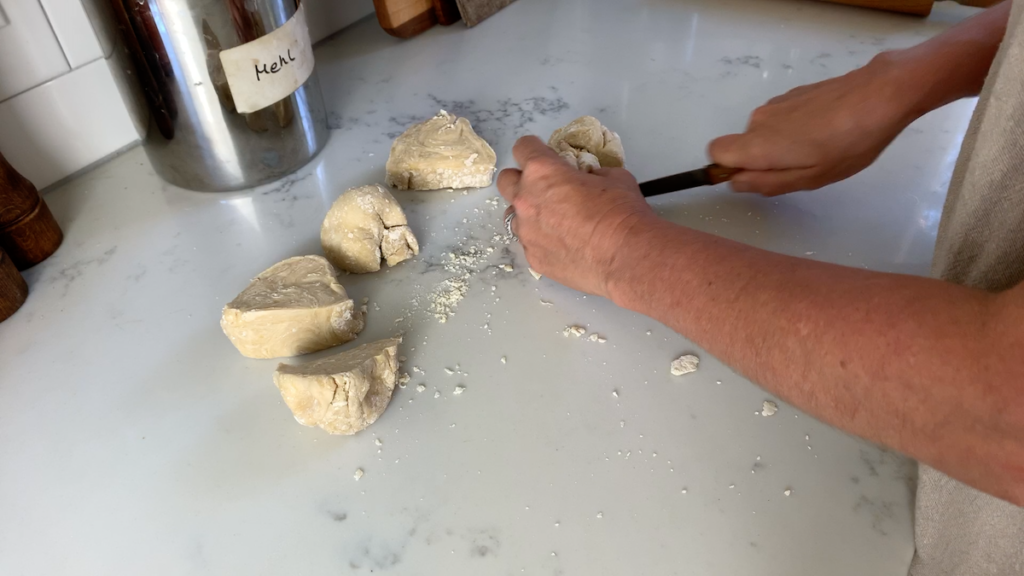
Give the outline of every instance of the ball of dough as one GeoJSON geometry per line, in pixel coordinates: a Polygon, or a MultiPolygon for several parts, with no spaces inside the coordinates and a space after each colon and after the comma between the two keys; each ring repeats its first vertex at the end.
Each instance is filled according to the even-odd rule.
{"type": "Polygon", "coordinates": [[[348,189],[335,201],[324,220],[321,229],[321,243],[327,258],[337,267],[352,273],[366,273],[380,270],[382,258],[390,267],[419,253],[419,245],[408,224],[407,219],[399,203],[388,190],[377,184],[348,189]]]}
{"type": "Polygon", "coordinates": [[[582,116],[563,127],[554,131],[548,143],[550,147],[557,151],[562,157],[582,171],[591,172],[593,169],[603,167],[607,168],[624,166],[624,151],[619,136],[605,127],[593,116],[582,116]]]}
{"type": "Polygon", "coordinates": [[[309,427],[318,426],[332,434],[351,435],[363,430],[377,420],[389,404],[396,382],[398,369],[397,348],[402,338],[392,338],[363,345],[303,366],[280,364],[274,375],[274,381],[286,403],[299,423],[309,427]]]}
{"type": "Polygon", "coordinates": [[[414,125],[396,139],[392,146],[386,166],[386,184],[402,190],[433,190],[451,188],[476,188],[490,186],[495,170],[496,156],[492,148],[476,134],[467,119],[457,117],[441,110],[436,116],[422,123],[414,125]]]}
{"type": "Polygon", "coordinates": [[[261,273],[233,300],[222,311],[221,327],[231,342],[244,356],[252,358],[270,358],[291,356],[313,352],[335,346],[353,340],[364,327],[364,318],[337,279],[338,271],[322,256],[301,256],[284,260],[261,273]]]}

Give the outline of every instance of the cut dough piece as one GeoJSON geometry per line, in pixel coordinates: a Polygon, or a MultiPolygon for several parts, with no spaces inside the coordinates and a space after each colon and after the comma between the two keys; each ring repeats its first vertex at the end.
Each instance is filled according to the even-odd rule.
{"type": "Polygon", "coordinates": [[[337,279],[338,271],[322,256],[301,256],[287,259],[262,272],[232,301],[223,309],[221,323],[224,332],[235,346],[244,356],[252,358],[270,358],[291,356],[318,351],[350,341],[364,328],[364,318],[337,279]]]}
{"type": "Polygon", "coordinates": [[[433,190],[449,188],[476,188],[490,186],[495,171],[496,155],[492,148],[474,132],[469,121],[441,110],[436,116],[422,123],[414,125],[396,139],[392,146],[386,166],[386,183],[401,190],[433,190]]]}
{"type": "Polygon", "coordinates": [[[352,435],[364,429],[376,421],[389,404],[396,382],[398,369],[397,348],[402,339],[398,337],[362,345],[302,366],[280,364],[274,375],[274,381],[295,418],[302,425],[319,427],[331,434],[352,435]]]}
{"type": "Polygon", "coordinates": [[[406,216],[398,202],[387,189],[377,184],[348,189],[334,203],[323,221],[321,232],[322,246],[327,257],[335,266],[352,273],[365,273],[380,270],[382,258],[391,267],[419,253],[419,245],[408,224],[406,216]]]}
{"type": "Polygon", "coordinates": [[[624,151],[619,136],[605,127],[593,116],[583,116],[554,132],[548,143],[560,156],[582,171],[591,172],[597,168],[624,167],[624,151]]]}

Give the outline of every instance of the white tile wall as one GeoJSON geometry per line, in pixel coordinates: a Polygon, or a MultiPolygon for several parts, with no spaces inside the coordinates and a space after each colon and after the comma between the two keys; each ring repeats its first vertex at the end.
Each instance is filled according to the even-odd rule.
{"type": "Polygon", "coordinates": [[[0,104],[0,150],[16,169],[38,187],[42,188],[102,159],[138,139],[139,135],[122,100],[107,60],[99,59],[72,72],[0,104]]]}
{"type": "Polygon", "coordinates": [[[0,6],[10,23],[0,29],[0,101],[4,100],[67,72],[70,68],[59,43],[38,0],[0,0],[0,6]]]}
{"type": "Polygon", "coordinates": [[[78,68],[103,56],[103,52],[81,0],[40,0],[50,24],[72,69],[78,68]]]}

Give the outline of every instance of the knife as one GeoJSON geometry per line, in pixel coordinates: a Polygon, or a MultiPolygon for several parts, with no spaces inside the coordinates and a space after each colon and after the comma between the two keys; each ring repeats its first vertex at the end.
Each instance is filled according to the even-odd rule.
{"type": "Polygon", "coordinates": [[[721,166],[716,164],[711,164],[706,167],[645,182],[639,185],[644,198],[698,187],[714,185],[729,181],[733,176],[741,171],[740,169],[721,166]]]}

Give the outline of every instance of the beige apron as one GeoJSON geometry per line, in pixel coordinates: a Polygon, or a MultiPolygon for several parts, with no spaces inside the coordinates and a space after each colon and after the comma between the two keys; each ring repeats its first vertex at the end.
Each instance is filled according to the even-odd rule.
{"type": "MultiPolygon", "coordinates": [[[[1008,290],[1024,280],[1024,18],[1024,0],[1014,2],[1006,35],[988,77],[964,141],[950,187],[938,236],[932,272],[936,277],[960,284],[992,291],[1008,290]]],[[[1024,575],[1024,509],[968,487],[927,466],[921,464],[915,513],[916,553],[910,572],[912,576],[1024,575]]]]}

